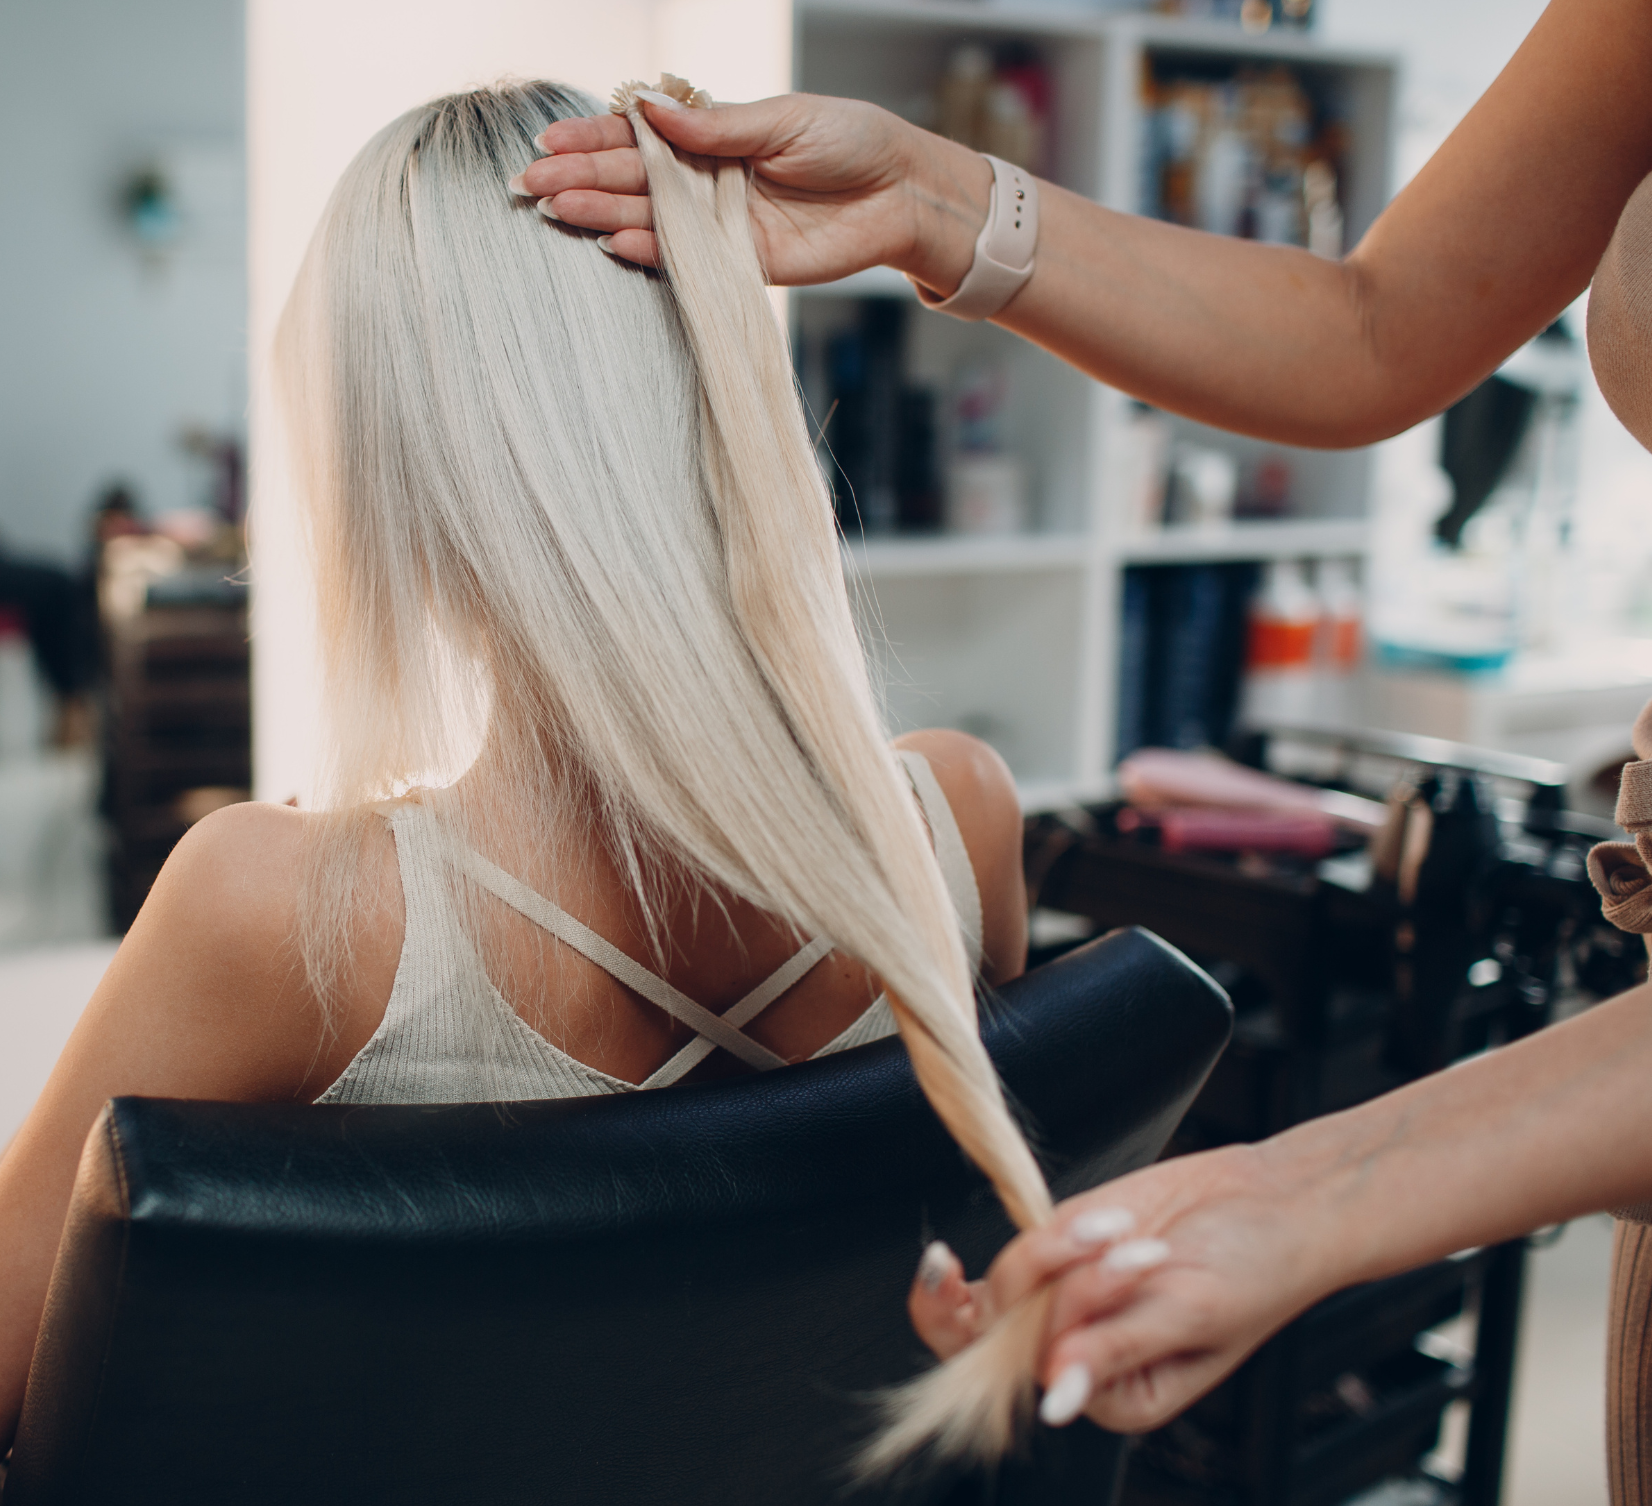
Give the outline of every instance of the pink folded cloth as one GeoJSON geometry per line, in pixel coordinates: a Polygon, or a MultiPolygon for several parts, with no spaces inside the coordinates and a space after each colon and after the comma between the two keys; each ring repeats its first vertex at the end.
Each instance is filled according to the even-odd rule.
{"type": "Polygon", "coordinates": [[[1132,805],[1142,809],[1200,807],[1219,807],[1250,811],[1277,810],[1320,813],[1345,828],[1367,833],[1380,829],[1388,816],[1383,803],[1340,792],[1320,789],[1243,766],[1217,754],[1150,748],[1135,751],[1119,764],[1118,775],[1123,792],[1132,805]]]}
{"type": "Polygon", "coordinates": [[[1316,810],[1245,810],[1208,807],[1179,807],[1144,811],[1128,808],[1119,813],[1116,824],[1124,831],[1154,826],[1160,831],[1162,849],[1171,852],[1212,851],[1248,851],[1286,853],[1312,858],[1323,857],[1335,849],[1339,831],[1337,820],[1316,810]]]}

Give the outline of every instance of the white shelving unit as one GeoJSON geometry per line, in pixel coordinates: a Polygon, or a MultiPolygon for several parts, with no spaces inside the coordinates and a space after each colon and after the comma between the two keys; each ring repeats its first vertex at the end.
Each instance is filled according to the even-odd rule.
{"type": "MultiPolygon", "coordinates": [[[[1009,373],[1004,438],[1028,467],[1035,501],[1032,532],[1004,537],[878,537],[845,550],[851,583],[881,651],[890,713],[897,725],[951,724],[982,735],[1007,757],[1029,810],[1106,795],[1113,758],[1122,572],[1131,565],[1327,557],[1364,559],[1369,545],[1370,454],[1287,450],[1173,421],[1177,439],[1207,437],[1242,459],[1263,449],[1282,452],[1292,466],[1295,515],[1282,520],[1133,532],[1123,525],[1116,461],[1127,399],[1004,331],[921,313],[905,278],[880,267],[823,287],[792,290],[793,332],[806,352],[852,321],[861,298],[912,298],[907,334],[908,376],[942,388],[965,361],[987,358],[1009,373]]],[[[1027,44],[1043,59],[1053,80],[1051,170],[1055,181],[1114,209],[1139,209],[1143,70],[1151,61],[1194,66],[1286,62],[1336,100],[1347,131],[1340,196],[1351,246],[1388,199],[1397,65],[1389,56],[1320,47],[1309,34],[1263,33],[1147,15],[964,0],[798,0],[793,9],[793,85],[800,90],[868,99],[905,115],[935,84],[954,49],[967,42],[1027,44]]]]}

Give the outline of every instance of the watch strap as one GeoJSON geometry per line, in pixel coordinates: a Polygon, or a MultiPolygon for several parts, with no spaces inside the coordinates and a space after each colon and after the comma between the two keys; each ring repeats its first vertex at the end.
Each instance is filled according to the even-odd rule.
{"type": "Polygon", "coordinates": [[[983,154],[994,174],[986,221],[976,241],[973,262],[956,291],[945,299],[914,282],[918,297],[927,307],[965,320],[982,321],[999,312],[1032,276],[1039,228],[1039,209],[1036,179],[1028,172],[991,155],[983,154]]]}

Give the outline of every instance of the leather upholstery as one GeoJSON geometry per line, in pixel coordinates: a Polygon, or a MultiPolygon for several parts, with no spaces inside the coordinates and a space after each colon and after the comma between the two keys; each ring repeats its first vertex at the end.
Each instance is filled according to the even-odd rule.
{"type": "MultiPolygon", "coordinates": [[[[892,1040],[741,1081],[603,1098],[509,1104],[348,1107],[114,1099],[89,1138],[34,1362],[4,1506],[167,1503],[702,1503],[794,1506],[843,1501],[1108,1503],[1122,1445],[1086,1424],[1043,1436],[995,1477],[929,1475],[894,1488],[845,1492],[844,1460],[869,1425],[868,1394],[924,1364],[903,1303],[923,1242],[944,1236],[976,1273],[1009,1234],[1001,1212],[918,1093],[903,1047],[892,1040]]],[[[1155,1158],[1227,1040],[1231,1010],[1216,984],[1148,932],[1102,938],[1004,988],[986,1009],[985,1039],[1062,1193],[1091,1185],[1155,1158]]]]}

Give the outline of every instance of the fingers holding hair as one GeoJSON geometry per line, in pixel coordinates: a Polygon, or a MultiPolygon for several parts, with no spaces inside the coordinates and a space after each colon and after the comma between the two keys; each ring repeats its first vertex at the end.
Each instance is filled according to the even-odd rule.
{"type": "Polygon", "coordinates": [[[1065,1202],[1045,1225],[1016,1237],[996,1258],[986,1278],[997,1310],[1007,1310],[1035,1290],[1080,1264],[1109,1259],[1120,1274],[1143,1271],[1163,1259],[1162,1241],[1140,1239],[1137,1212],[1106,1195],[1106,1190],[1065,1202]]]}
{"type": "Polygon", "coordinates": [[[1154,1294],[1149,1288],[1112,1317],[1065,1332],[1048,1353],[1041,1369],[1046,1388],[1040,1416],[1048,1425],[1061,1426],[1082,1414],[1109,1431],[1131,1434],[1149,1431],[1166,1423],[1218,1383],[1243,1360],[1250,1351],[1239,1347],[1202,1345],[1186,1328],[1182,1306],[1175,1298],[1154,1294]]]}
{"type": "Polygon", "coordinates": [[[551,155],[534,162],[506,185],[511,193],[537,200],[537,209],[548,219],[604,233],[604,250],[617,258],[652,267],[658,265],[658,246],[652,230],[652,211],[646,177],[629,122],[620,116],[563,120],[546,129],[540,139],[562,142],[551,155]],[[591,150],[575,149],[580,141],[594,143],[591,150]],[[562,131],[575,126],[602,130],[562,131]]]}
{"type": "Polygon", "coordinates": [[[959,1257],[943,1242],[935,1239],[924,1249],[908,1299],[909,1315],[917,1334],[940,1360],[948,1359],[974,1341],[990,1322],[985,1282],[967,1283],[959,1257]]]}

